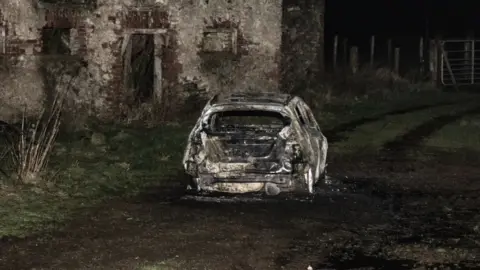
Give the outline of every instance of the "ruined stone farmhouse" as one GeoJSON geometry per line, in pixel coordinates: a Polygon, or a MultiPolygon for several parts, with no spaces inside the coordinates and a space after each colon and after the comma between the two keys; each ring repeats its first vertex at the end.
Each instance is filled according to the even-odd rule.
{"type": "Polygon", "coordinates": [[[160,104],[168,104],[171,99],[180,99],[195,91],[210,93],[225,91],[255,89],[274,91],[279,88],[280,54],[282,38],[282,0],[63,0],[9,0],[0,2],[0,92],[0,116],[8,118],[25,108],[32,112],[40,109],[54,88],[59,89],[69,88],[68,95],[72,106],[85,108],[98,115],[118,115],[122,108],[131,104],[154,101],[160,104]],[[52,65],[61,61],[62,65],[52,65]]]}

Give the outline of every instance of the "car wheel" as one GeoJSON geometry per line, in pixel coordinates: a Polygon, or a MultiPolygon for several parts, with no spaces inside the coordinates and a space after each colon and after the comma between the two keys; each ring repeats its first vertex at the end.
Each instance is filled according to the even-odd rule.
{"type": "Polygon", "coordinates": [[[314,186],[314,189],[317,191],[322,191],[328,188],[329,185],[327,183],[327,177],[326,168],[320,175],[319,179],[314,186]]]}
{"type": "Polygon", "coordinates": [[[182,178],[181,181],[182,188],[185,192],[186,193],[190,194],[194,194],[198,193],[198,188],[192,176],[185,173],[184,173],[182,178]]]}
{"type": "Polygon", "coordinates": [[[315,176],[312,168],[309,168],[305,176],[305,180],[307,184],[308,193],[312,194],[314,191],[313,189],[315,181],[315,176]]]}
{"type": "Polygon", "coordinates": [[[326,173],[327,169],[326,170],[326,165],[321,168],[323,166],[319,165],[321,164],[321,160],[320,160],[317,165],[316,172],[315,170],[316,175],[315,175],[316,177],[314,185],[314,187],[320,187],[324,186],[326,177],[326,173]]]}
{"type": "Polygon", "coordinates": [[[314,170],[309,166],[307,167],[306,167],[303,174],[299,175],[298,176],[296,180],[295,187],[295,193],[305,195],[310,195],[314,193],[315,175],[314,170]]]}

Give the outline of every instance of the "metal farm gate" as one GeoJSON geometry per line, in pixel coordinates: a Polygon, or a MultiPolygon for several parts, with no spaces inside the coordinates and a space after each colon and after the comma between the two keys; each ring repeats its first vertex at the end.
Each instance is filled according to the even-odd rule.
{"type": "Polygon", "coordinates": [[[441,54],[440,73],[440,78],[443,85],[450,86],[460,86],[480,84],[480,40],[445,40],[440,43],[441,54]]]}

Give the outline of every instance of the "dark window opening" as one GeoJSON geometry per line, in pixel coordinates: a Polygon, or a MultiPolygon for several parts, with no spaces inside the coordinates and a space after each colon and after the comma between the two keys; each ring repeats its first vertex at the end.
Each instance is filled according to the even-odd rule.
{"type": "Polygon", "coordinates": [[[44,54],[55,55],[68,55],[71,53],[70,46],[70,28],[42,28],[42,51],[44,54]]]}
{"type": "Polygon", "coordinates": [[[304,120],[303,116],[300,111],[298,107],[295,107],[295,111],[302,125],[305,125],[306,123],[305,118],[304,120]]]}
{"type": "Polygon", "coordinates": [[[306,105],[304,106],[306,106],[304,112],[305,110],[306,117],[310,127],[316,130],[319,130],[319,128],[316,122],[315,117],[313,113],[310,108],[306,105]]]}
{"type": "Polygon", "coordinates": [[[238,36],[236,28],[210,28],[205,30],[204,30],[202,42],[202,53],[224,53],[237,54],[237,42],[238,36]]]}
{"type": "Polygon", "coordinates": [[[313,114],[310,112],[308,111],[306,112],[308,121],[311,128],[318,130],[318,126],[316,124],[313,114]]]}
{"type": "Polygon", "coordinates": [[[215,113],[211,119],[211,130],[215,133],[243,133],[247,132],[273,134],[280,132],[290,121],[280,113],[268,111],[242,111],[227,111],[215,113]]]}
{"type": "Polygon", "coordinates": [[[300,113],[302,119],[300,120],[309,127],[314,127],[313,121],[311,119],[310,115],[306,106],[308,105],[304,104],[303,103],[302,107],[297,107],[298,109],[298,113],[300,113]]]}
{"type": "Polygon", "coordinates": [[[147,102],[153,98],[155,85],[154,81],[155,77],[155,40],[153,34],[132,34],[130,42],[130,53],[126,54],[130,56],[126,63],[129,67],[126,74],[128,87],[130,88],[135,102],[140,103],[147,102]]]}

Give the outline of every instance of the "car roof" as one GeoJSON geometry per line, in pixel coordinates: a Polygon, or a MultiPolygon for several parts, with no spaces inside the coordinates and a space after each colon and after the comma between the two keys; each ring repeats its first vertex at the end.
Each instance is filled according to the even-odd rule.
{"type": "Polygon", "coordinates": [[[284,106],[288,104],[292,98],[292,96],[288,94],[277,92],[250,92],[242,93],[236,92],[238,93],[233,93],[219,94],[214,96],[211,101],[211,106],[220,105],[246,105],[261,104],[280,105],[284,106]]]}

